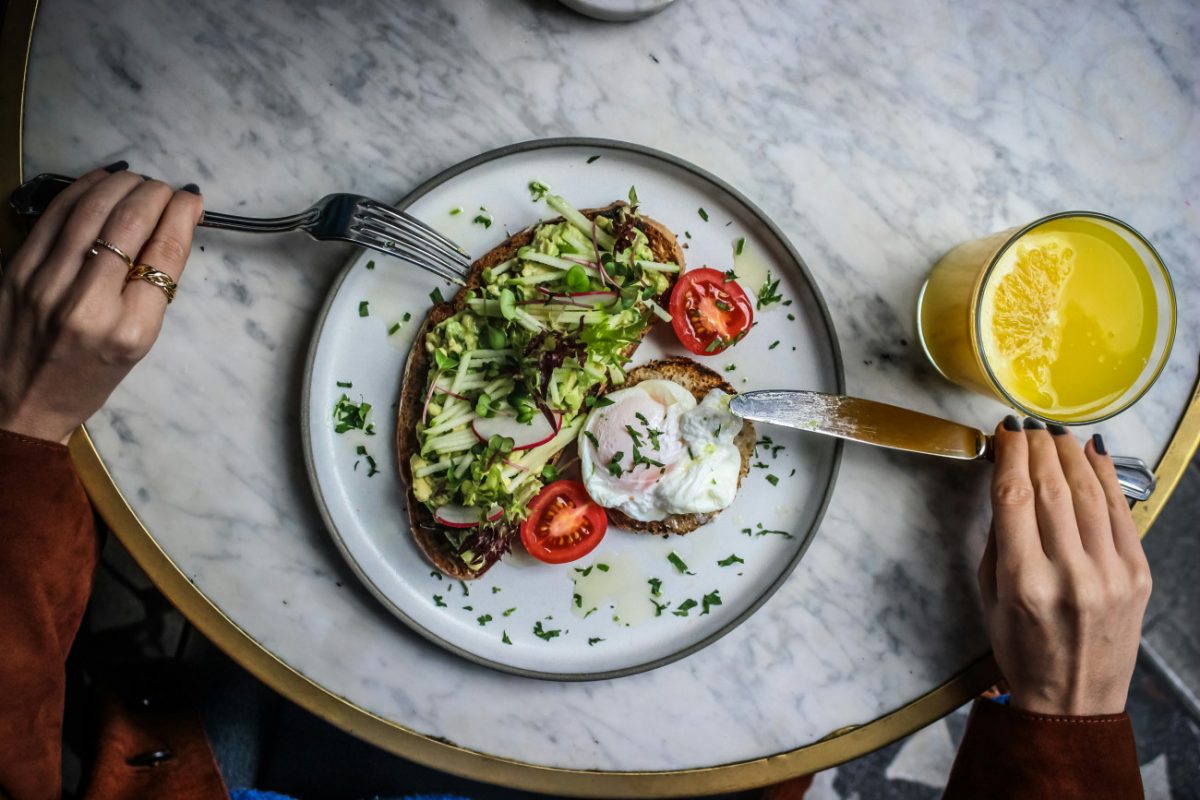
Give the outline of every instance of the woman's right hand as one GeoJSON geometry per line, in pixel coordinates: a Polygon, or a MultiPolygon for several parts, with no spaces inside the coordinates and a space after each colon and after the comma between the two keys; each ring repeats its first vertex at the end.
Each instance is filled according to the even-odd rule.
{"type": "Polygon", "coordinates": [[[99,238],[113,244],[139,264],[151,266],[178,282],[190,250],[193,235],[204,205],[194,184],[176,192],[167,184],[125,171],[126,163],[120,162],[79,178],[55,198],[21,247],[8,259],[0,284],[0,353],[5,354],[0,376],[0,429],[65,444],[72,431],[99,409],[119,382],[152,346],[161,327],[167,302],[163,289],[144,280],[126,281],[128,267],[117,253],[98,247],[96,257],[86,255],[99,238]]]}
{"type": "Polygon", "coordinates": [[[993,526],[979,570],[985,620],[996,659],[1009,686],[1012,705],[1025,711],[1055,715],[1103,715],[1123,712],[1138,650],[1142,620],[1151,590],[1151,576],[1141,542],[1102,439],[1097,435],[1082,448],[1065,428],[1027,420],[1024,428],[1011,416],[996,430],[996,465],[992,488],[993,526]]]}

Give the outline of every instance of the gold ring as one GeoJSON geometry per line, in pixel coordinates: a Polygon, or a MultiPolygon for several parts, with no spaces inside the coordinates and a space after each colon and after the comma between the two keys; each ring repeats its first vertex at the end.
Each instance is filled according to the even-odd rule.
{"type": "Polygon", "coordinates": [[[122,259],[130,270],[134,269],[134,263],[132,258],[120,248],[113,244],[101,238],[95,240],[94,246],[90,248],[87,254],[89,258],[99,255],[98,247],[104,248],[115,254],[122,259]]]}
{"type": "Polygon", "coordinates": [[[162,290],[166,297],[168,305],[172,302],[175,296],[178,285],[170,276],[158,269],[146,264],[139,264],[131,268],[125,282],[139,279],[144,280],[162,290]]]}

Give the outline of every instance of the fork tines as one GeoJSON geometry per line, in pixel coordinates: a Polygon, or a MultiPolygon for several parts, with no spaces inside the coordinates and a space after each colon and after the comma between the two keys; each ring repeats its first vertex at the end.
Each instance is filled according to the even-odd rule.
{"type": "Polygon", "coordinates": [[[470,266],[469,257],[454,242],[410,215],[368,200],[360,203],[355,213],[356,220],[363,230],[385,241],[394,240],[403,248],[395,248],[400,254],[409,249],[430,260],[441,269],[435,271],[447,278],[446,273],[459,281],[467,276],[470,266]]]}

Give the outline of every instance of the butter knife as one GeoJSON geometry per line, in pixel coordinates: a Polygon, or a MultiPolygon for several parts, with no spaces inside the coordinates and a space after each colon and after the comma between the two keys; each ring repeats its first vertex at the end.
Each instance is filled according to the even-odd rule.
{"type": "MultiPolygon", "coordinates": [[[[993,437],[982,430],[893,405],[860,398],[800,390],[761,390],[740,394],[731,399],[730,410],[743,419],[774,424],[892,449],[962,460],[993,459],[993,437]]],[[[1148,500],[1155,487],[1155,476],[1142,460],[1134,457],[1112,456],[1122,490],[1127,497],[1136,500],[1148,500]]]]}

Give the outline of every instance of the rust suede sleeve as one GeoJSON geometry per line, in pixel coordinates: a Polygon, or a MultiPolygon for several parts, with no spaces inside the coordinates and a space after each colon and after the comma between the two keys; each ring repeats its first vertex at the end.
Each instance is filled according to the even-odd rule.
{"type": "Polygon", "coordinates": [[[59,797],[61,734],[65,685],[64,664],[87,604],[99,550],[91,506],[72,468],[66,446],[0,431],[0,795],[22,800],[59,797]]]}
{"type": "Polygon", "coordinates": [[[976,701],[945,792],[945,800],[1101,800],[1107,798],[1126,800],[1144,797],[1132,727],[1127,714],[1077,717],[1033,714],[985,700],[976,701]]]}

